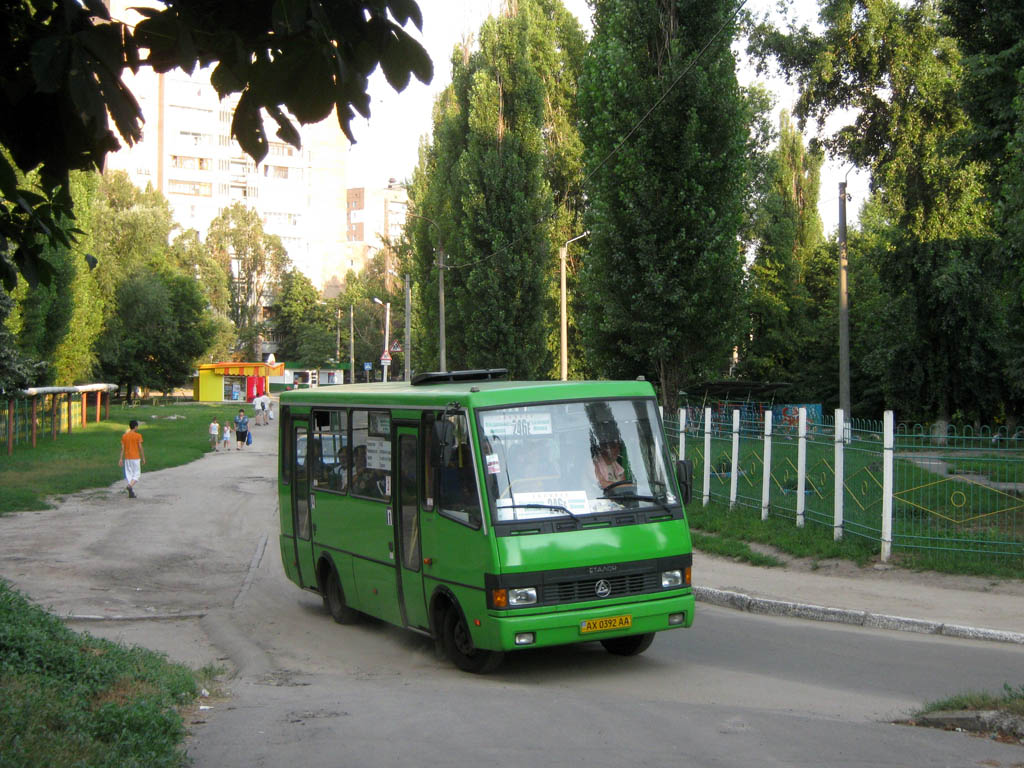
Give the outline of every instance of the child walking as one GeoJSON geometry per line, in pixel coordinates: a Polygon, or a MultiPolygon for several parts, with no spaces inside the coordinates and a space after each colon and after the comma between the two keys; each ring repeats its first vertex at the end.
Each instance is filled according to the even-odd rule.
{"type": "Polygon", "coordinates": [[[209,435],[211,443],[211,447],[216,451],[219,451],[220,431],[220,425],[218,420],[215,416],[209,426],[209,435]]]}
{"type": "Polygon", "coordinates": [[[231,427],[228,422],[225,422],[223,429],[221,440],[221,445],[225,451],[230,451],[231,427]]]}

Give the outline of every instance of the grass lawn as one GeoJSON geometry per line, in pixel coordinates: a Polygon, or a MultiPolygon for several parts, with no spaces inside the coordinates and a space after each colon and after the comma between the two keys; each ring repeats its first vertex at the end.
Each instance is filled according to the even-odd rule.
{"type": "MultiPolygon", "coordinates": [[[[103,488],[123,480],[123,471],[118,465],[121,435],[127,430],[131,418],[139,421],[147,463],[143,467],[143,473],[181,465],[194,461],[210,449],[208,430],[211,420],[216,417],[222,427],[231,422],[239,410],[236,404],[184,403],[166,406],[143,406],[123,409],[117,406],[111,408],[109,421],[91,422],[85,427],[76,427],[70,435],[62,432],[54,442],[48,435],[38,438],[36,449],[26,444],[17,445],[12,456],[0,455],[0,515],[14,511],[50,508],[47,497],[68,494],[92,488],[103,488]]],[[[252,419],[251,407],[246,411],[252,419]]]]}

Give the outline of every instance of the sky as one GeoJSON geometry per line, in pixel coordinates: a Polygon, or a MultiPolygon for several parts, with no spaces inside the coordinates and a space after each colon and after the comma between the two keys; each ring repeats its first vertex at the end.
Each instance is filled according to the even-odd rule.
{"type": "MultiPolygon", "coordinates": [[[[413,78],[403,92],[395,93],[378,69],[370,79],[371,119],[354,119],[352,129],[357,141],[348,151],[347,166],[348,186],[384,187],[391,177],[401,181],[410,179],[417,161],[420,139],[431,132],[431,116],[434,99],[450,82],[450,58],[453,48],[464,36],[475,35],[486,18],[500,10],[503,0],[417,0],[425,21],[421,33],[410,23],[406,30],[423,44],[434,64],[434,78],[428,86],[413,78]]],[[[846,175],[850,166],[828,160],[822,171],[819,210],[827,236],[836,229],[838,218],[838,184],[846,175]]],[[[867,177],[859,172],[850,172],[848,190],[854,199],[848,204],[847,218],[851,226],[856,220],[856,214],[867,193],[867,177]]],[[[762,80],[776,96],[776,113],[783,108],[791,109],[797,93],[782,80],[762,80]]],[[[581,20],[581,25],[587,34],[591,32],[590,11],[586,0],[562,0],[566,8],[581,20]]],[[[774,0],[747,0],[746,8],[758,14],[774,8],[774,0]]],[[[800,3],[802,21],[813,22],[815,3],[805,0],[800,3]]],[[[740,82],[746,85],[758,78],[746,67],[739,72],[740,82]]]]}

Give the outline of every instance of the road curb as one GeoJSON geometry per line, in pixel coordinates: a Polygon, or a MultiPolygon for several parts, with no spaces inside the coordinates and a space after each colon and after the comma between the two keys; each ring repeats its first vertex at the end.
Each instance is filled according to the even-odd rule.
{"type": "Polygon", "coordinates": [[[207,635],[212,644],[224,652],[236,667],[237,675],[244,678],[253,677],[258,678],[266,676],[274,667],[268,654],[235,626],[225,610],[215,610],[208,613],[200,622],[200,626],[207,635]]]}
{"type": "Polygon", "coordinates": [[[872,628],[940,635],[962,639],[982,640],[1024,645],[1024,633],[981,628],[896,616],[750,596],[740,592],[696,586],[692,588],[698,601],[732,609],[765,615],[798,618],[872,628]]]}

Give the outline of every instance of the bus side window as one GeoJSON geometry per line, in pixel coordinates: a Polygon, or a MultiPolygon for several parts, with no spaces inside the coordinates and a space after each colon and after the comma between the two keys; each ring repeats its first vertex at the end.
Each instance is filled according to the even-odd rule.
{"type": "Polygon", "coordinates": [[[352,463],[350,491],[355,496],[384,501],[390,498],[391,439],[390,434],[390,414],[386,411],[352,410],[351,415],[351,457],[352,463]]]}
{"type": "Polygon", "coordinates": [[[423,509],[431,512],[434,508],[435,478],[434,469],[437,447],[433,430],[436,414],[429,412],[424,412],[421,419],[421,438],[424,444],[423,457],[422,486],[420,493],[423,509]]]}
{"type": "Polygon", "coordinates": [[[283,406],[280,413],[281,455],[281,477],[283,484],[288,485],[291,481],[292,461],[291,452],[292,448],[291,433],[291,415],[289,406],[283,406]]]}
{"type": "Polygon", "coordinates": [[[447,461],[437,469],[439,476],[439,496],[438,503],[442,515],[474,528],[479,528],[481,524],[481,517],[475,467],[466,416],[462,414],[452,414],[445,417],[451,422],[453,428],[449,433],[453,442],[444,452],[447,461]]]}
{"type": "Polygon", "coordinates": [[[342,409],[314,410],[314,430],[313,446],[314,452],[311,467],[311,478],[315,488],[343,492],[347,491],[349,466],[348,433],[348,411],[342,409]]]}

